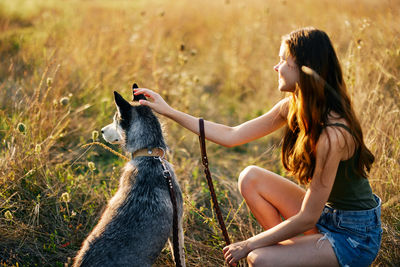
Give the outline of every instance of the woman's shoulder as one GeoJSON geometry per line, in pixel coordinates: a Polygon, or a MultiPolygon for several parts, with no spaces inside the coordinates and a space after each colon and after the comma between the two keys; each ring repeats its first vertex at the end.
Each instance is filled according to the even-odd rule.
{"type": "Polygon", "coordinates": [[[324,125],[318,142],[322,142],[331,149],[334,148],[337,152],[342,154],[342,160],[346,160],[351,158],[354,153],[356,145],[353,134],[351,132],[349,124],[344,118],[342,118],[336,114],[331,114],[333,115],[328,116],[328,120],[324,125]]]}
{"type": "Polygon", "coordinates": [[[325,131],[328,135],[330,138],[333,133],[339,134],[340,133],[341,134],[337,137],[338,141],[344,141],[341,139],[347,139],[348,137],[352,137],[352,134],[349,123],[347,120],[336,113],[335,112],[331,112],[327,117],[327,121],[323,123],[323,132],[325,131]]]}
{"type": "Polygon", "coordinates": [[[280,116],[286,120],[288,115],[289,109],[291,98],[292,97],[285,97],[276,104],[274,108],[279,108],[279,112],[280,116]]]}

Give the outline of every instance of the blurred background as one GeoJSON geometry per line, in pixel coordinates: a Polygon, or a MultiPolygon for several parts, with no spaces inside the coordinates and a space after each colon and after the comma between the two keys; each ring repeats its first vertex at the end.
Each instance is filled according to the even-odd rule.
{"type": "MultiPolygon", "coordinates": [[[[381,251],[372,266],[400,266],[400,260],[400,45],[400,1],[380,0],[300,0],[296,1],[226,0],[181,0],[177,1],[147,0],[128,1],[116,0],[2,0],[0,7],[0,266],[68,266],[81,244],[98,220],[107,202],[116,191],[120,174],[125,161],[97,145],[81,146],[96,141],[105,143],[97,132],[111,121],[114,113],[113,90],[117,91],[130,100],[132,83],[158,91],[173,107],[199,117],[233,126],[267,112],[275,103],[284,97],[277,89],[277,75],[272,67],[277,63],[281,36],[300,27],[311,26],[325,30],[331,38],[342,66],[347,86],[362,125],[366,144],[377,157],[369,176],[373,190],[383,199],[382,214],[384,232],[381,251]]],[[[202,170],[197,136],[160,116],[171,152],[168,159],[173,163],[184,194],[185,208],[184,225],[187,266],[224,266],[221,248],[224,244],[211,203],[207,185],[202,170]]],[[[281,131],[236,148],[225,148],[208,142],[209,159],[218,197],[231,239],[240,241],[262,231],[237,190],[237,176],[247,165],[255,164],[287,177],[280,161],[281,131]]],[[[154,266],[173,266],[171,253],[167,245],[154,266]]],[[[108,145],[114,150],[121,152],[119,147],[108,145]]]]}

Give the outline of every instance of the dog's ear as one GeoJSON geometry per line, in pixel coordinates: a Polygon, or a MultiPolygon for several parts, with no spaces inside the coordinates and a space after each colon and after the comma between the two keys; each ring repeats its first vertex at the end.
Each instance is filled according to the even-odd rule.
{"type": "Polygon", "coordinates": [[[145,100],[147,100],[145,96],[142,94],[138,95],[134,95],[134,90],[135,88],[139,88],[137,84],[135,82],[132,87],[133,101],[138,101],[142,99],[145,100]]]}
{"type": "Polygon", "coordinates": [[[118,92],[114,91],[114,96],[116,105],[122,117],[130,116],[131,112],[131,107],[130,103],[125,100],[118,92]]]}

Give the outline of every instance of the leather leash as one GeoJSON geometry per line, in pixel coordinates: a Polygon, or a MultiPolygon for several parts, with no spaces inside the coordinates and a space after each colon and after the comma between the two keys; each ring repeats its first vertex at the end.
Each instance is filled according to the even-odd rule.
{"type": "Polygon", "coordinates": [[[199,118],[199,126],[200,132],[199,139],[202,157],[202,162],[204,167],[204,171],[206,176],[210,192],[212,198],[213,204],[224,238],[227,247],[231,243],[227,232],[221,212],[218,203],[213,184],[210,171],[208,165],[208,160],[206,150],[205,139],[204,126],[204,122],[203,118],[199,118]]]}
{"type": "Polygon", "coordinates": [[[166,179],[172,204],[173,206],[173,238],[174,256],[176,267],[180,267],[182,266],[180,257],[179,252],[179,236],[178,223],[178,219],[177,204],[175,191],[173,185],[170,171],[169,171],[165,165],[164,160],[160,157],[158,157],[158,158],[162,164],[163,174],[164,178],[166,179]]]}

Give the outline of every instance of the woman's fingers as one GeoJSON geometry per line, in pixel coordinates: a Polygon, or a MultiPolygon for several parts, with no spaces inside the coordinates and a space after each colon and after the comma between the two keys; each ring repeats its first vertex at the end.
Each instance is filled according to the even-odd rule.
{"type": "Polygon", "coordinates": [[[230,249],[229,248],[231,247],[227,246],[223,248],[223,249],[225,260],[229,265],[236,266],[236,261],[231,253],[230,249]]]}
{"type": "Polygon", "coordinates": [[[139,100],[139,104],[142,105],[151,107],[151,105],[152,103],[146,100],[139,100]]]}
{"type": "Polygon", "coordinates": [[[145,100],[141,100],[140,99],[139,104],[143,105],[148,106],[158,113],[162,114],[163,115],[167,113],[171,108],[159,94],[149,89],[145,88],[136,88],[138,89],[134,89],[134,95],[138,95],[142,94],[146,96],[148,98],[145,100]]]}
{"type": "Polygon", "coordinates": [[[232,266],[236,266],[236,261],[232,255],[228,255],[225,259],[228,264],[232,266]]]}
{"type": "Polygon", "coordinates": [[[134,95],[138,95],[142,94],[146,96],[146,97],[153,98],[154,98],[155,94],[156,95],[158,94],[153,91],[149,89],[143,88],[136,88],[138,89],[134,89],[134,95]]]}
{"type": "Polygon", "coordinates": [[[231,254],[229,250],[229,246],[227,246],[223,248],[223,252],[224,256],[226,262],[229,263],[229,261],[232,255],[231,254]]]}
{"type": "Polygon", "coordinates": [[[241,242],[233,243],[228,246],[224,247],[223,250],[224,256],[226,261],[229,265],[236,266],[237,262],[241,260],[242,258],[246,257],[249,252],[248,248],[247,241],[243,241],[241,242]]]}
{"type": "Polygon", "coordinates": [[[229,246],[227,246],[223,248],[223,250],[224,256],[229,250],[229,246]]]}
{"type": "MultiPolygon", "coordinates": [[[[147,98],[153,102],[154,102],[159,95],[153,91],[145,88],[137,88],[139,89],[134,89],[134,95],[138,95],[142,94],[143,95],[147,98]]],[[[147,100],[142,100],[144,101],[139,101],[139,103],[145,105],[150,106],[149,103],[149,101],[145,102],[143,102],[147,100]]]]}
{"type": "Polygon", "coordinates": [[[226,263],[231,264],[232,259],[233,259],[231,254],[230,254],[226,256],[225,259],[226,263]]]}

